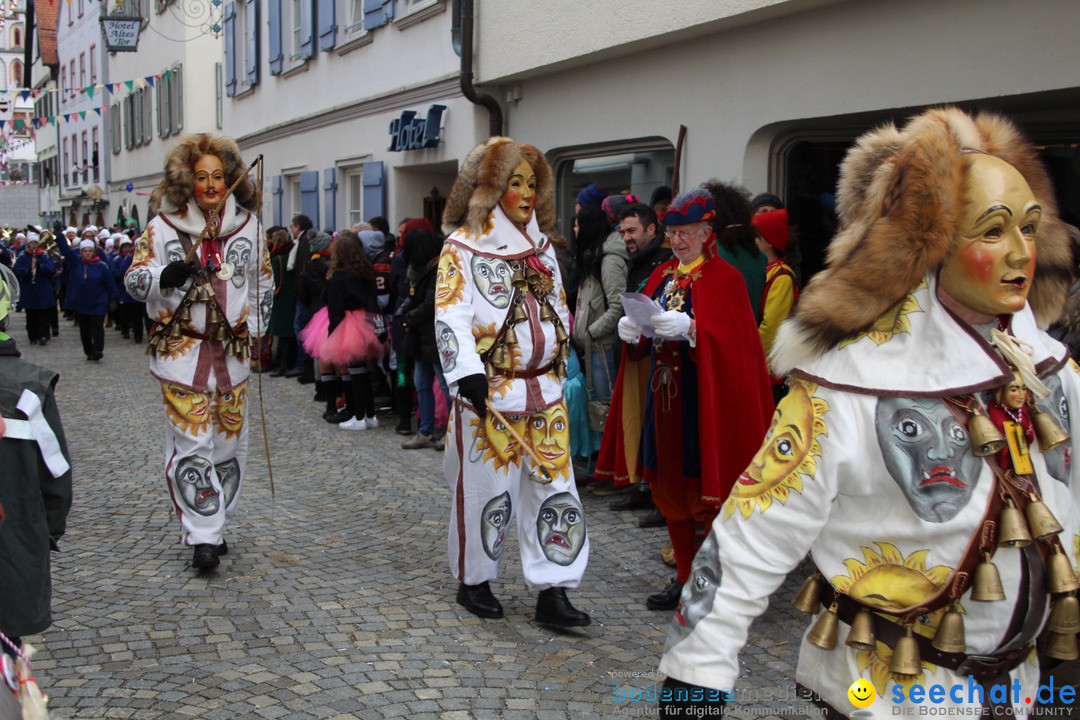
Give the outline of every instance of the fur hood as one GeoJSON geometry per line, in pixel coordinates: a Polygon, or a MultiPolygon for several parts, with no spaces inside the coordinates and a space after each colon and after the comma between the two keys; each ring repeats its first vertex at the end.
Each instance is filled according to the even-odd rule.
{"type": "Polygon", "coordinates": [[[448,197],[442,219],[443,229],[449,235],[462,226],[474,235],[481,235],[488,216],[501,199],[513,170],[523,159],[529,162],[537,177],[535,214],[540,231],[546,235],[554,231],[556,220],[553,196],[553,180],[551,170],[544,155],[531,145],[517,143],[506,137],[492,137],[472,150],[464,161],[448,197]]]}
{"type": "Polygon", "coordinates": [[[151,216],[159,212],[185,214],[194,189],[194,165],[204,155],[216,155],[222,163],[227,189],[243,175],[233,194],[238,206],[251,212],[257,212],[259,203],[256,186],[246,175],[247,166],[243,161],[237,142],[225,136],[200,133],[183,137],[166,153],[163,179],[152,193],[150,204],[151,216]]]}
{"type": "Polygon", "coordinates": [[[1050,180],[1034,148],[1011,122],[996,114],[969,115],[955,108],[940,108],[916,116],[901,130],[890,124],[861,136],[842,163],[837,195],[839,228],[828,249],[827,268],[816,275],[802,292],[794,316],[781,326],[769,361],[779,375],[835,347],[841,341],[865,331],[929,273],[940,268],[951,255],[964,202],[965,151],[976,150],[1002,159],[1023,174],[1043,212],[1036,239],[1037,265],[1027,301],[1043,329],[1060,316],[1072,277],[1069,241],[1064,222],[1060,221],[1050,180]]]}

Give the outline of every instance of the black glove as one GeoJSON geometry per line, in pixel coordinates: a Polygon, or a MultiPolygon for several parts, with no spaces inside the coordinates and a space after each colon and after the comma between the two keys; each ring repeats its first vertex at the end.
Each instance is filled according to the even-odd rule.
{"type": "Polygon", "coordinates": [[[198,273],[200,271],[196,267],[183,261],[177,260],[165,266],[162,270],[159,279],[159,285],[161,289],[176,288],[184,284],[189,277],[198,273]]]}
{"type": "Polygon", "coordinates": [[[724,715],[725,701],[730,695],[730,691],[717,690],[694,685],[669,677],[663,683],[659,705],[661,718],[710,717],[724,715]]]}
{"type": "Polygon", "coordinates": [[[458,382],[458,388],[460,395],[472,404],[479,418],[484,419],[487,413],[487,401],[489,389],[488,378],[483,374],[478,373],[461,378],[458,382]]]}

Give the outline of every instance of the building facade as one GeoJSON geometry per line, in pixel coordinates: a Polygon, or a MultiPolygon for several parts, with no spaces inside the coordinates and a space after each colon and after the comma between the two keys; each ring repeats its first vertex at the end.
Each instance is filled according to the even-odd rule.
{"type": "Polygon", "coordinates": [[[36,169],[32,123],[33,103],[28,90],[25,53],[27,28],[25,0],[16,0],[0,7],[0,224],[23,225],[38,222],[37,194],[33,187],[36,177],[36,169]]]}

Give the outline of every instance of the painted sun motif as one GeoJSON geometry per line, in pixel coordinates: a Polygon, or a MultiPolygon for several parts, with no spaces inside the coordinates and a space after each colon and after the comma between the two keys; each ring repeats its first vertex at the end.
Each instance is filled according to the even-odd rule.
{"type": "Polygon", "coordinates": [[[136,266],[144,264],[154,257],[153,247],[154,237],[153,239],[154,230],[153,225],[149,225],[136,243],[132,261],[132,266],[136,266]]]}
{"type": "MultiPolygon", "coordinates": [[[[482,459],[485,463],[490,460],[495,470],[500,470],[511,466],[519,467],[521,463],[519,443],[502,422],[489,413],[483,421],[474,417],[469,421],[476,435],[478,448],[483,451],[482,459]],[[485,424],[482,432],[476,432],[481,422],[485,424]]],[[[524,436],[527,417],[505,416],[519,437],[524,436]]]]}
{"type": "Polygon", "coordinates": [[[750,465],[739,477],[724,505],[724,520],[729,519],[737,509],[743,518],[750,518],[756,505],[763,513],[776,501],[785,505],[793,491],[801,493],[804,474],[813,479],[822,450],[818,437],[827,434],[827,425],[823,417],[829,410],[828,402],[812,395],[817,385],[793,378],[790,384],[790,391],[777,408],[763,443],[750,465]]]}
{"type": "Polygon", "coordinates": [[[866,336],[877,345],[881,345],[899,334],[910,334],[911,328],[909,314],[923,311],[914,295],[927,286],[924,280],[906,294],[903,299],[878,318],[868,331],[847,339],[840,343],[841,348],[854,343],[866,336]]]}
{"type": "MultiPolygon", "coordinates": [[[[481,355],[491,348],[498,334],[498,330],[495,322],[485,325],[478,325],[473,327],[472,332],[476,345],[476,350],[481,355]]],[[[503,398],[510,389],[511,380],[500,376],[489,378],[491,393],[496,397],[503,398]]],[[[512,364],[520,360],[521,352],[517,345],[507,346],[512,364]]]]}
{"type": "Polygon", "coordinates": [[[1076,361],[1071,358],[1068,360],[1068,364],[1075,373],[1080,377],[1080,365],[1078,365],[1076,361]]]}
{"type": "Polygon", "coordinates": [[[167,415],[171,423],[186,433],[194,435],[199,435],[208,430],[210,419],[210,399],[208,394],[193,391],[184,387],[163,381],[162,385],[163,401],[167,415]]]}
{"type": "MultiPolygon", "coordinates": [[[[848,557],[844,562],[849,574],[833,576],[830,581],[838,592],[844,593],[868,606],[884,610],[883,615],[893,621],[898,619],[890,613],[917,606],[933,597],[948,580],[952,570],[946,566],[925,567],[928,549],[918,550],[906,557],[891,543],[874,541],[878,550],[862,546],[864,561],[848,557]]],[[[895,675],[889,670],[893,651],[886,645],[878,641],[874,650],[861,650],[857,652],[857,662],[860,673],[869,669],[871,680],[879,693],[884,693],[890,679],[908,689],[914,684],[924,682],[924,672],[913,676],[895,675]]],[[[913,631],[931,638],[947,608],[940,609],[920,617],[913,625],[913,631]]],[[[923,661],[921,665],[922,670],[936,671],[936,665],[923,661]]]]}
{"type": "Polygon", "coordinates": [[[218,394],[214,401],[212,415],[216,432],[224,435],[227,439],[239,437],[243,428],[246,410],[247,380],[226,392],[218,394]]]}
{"type": "Polygon", "coordinates": [[[476,240],[483,238],[491,234],[494,228],[495,220],[495,213],[493,211],[489,213],[479,234],[472,233],[465,225],[458,228],[458,232],[467,239],[476,240]]]}
{"type": "Polygon", "coordinates": [[[444,246],[437,268],[435,300],[437,307],[446,307],[455,304],[461,300],[463,296],[465,283],[465,277],[463,273],[463,261],[457,249],[451,245],[444,246]]]}

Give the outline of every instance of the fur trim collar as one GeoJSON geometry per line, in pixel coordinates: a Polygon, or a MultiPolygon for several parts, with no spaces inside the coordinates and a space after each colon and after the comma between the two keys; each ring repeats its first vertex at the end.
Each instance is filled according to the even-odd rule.
{"type": "Polygon", "coordinates": [[[504,193],[512,171],[523,160],[528,161],[535,172],[537,181],[534,220],[543,234],[554,232],[556,221],[553,194],[553,180],[551,170],[544,155],[531,145],[517,143],[506,137],[492,137],[472,150],[464,161],[448,197],[442,219],[443,229],[448,235],[461,228],[477,236],[485,234],[485,224],[504,193]]]}
{"type": "Polygon", "coordinates": [[[1050,180],[1035,151],[1010,121],[989,113],[973,117],[955,108],[941,108],[916,116],[901,131],[891,124],[860,137],[842,164],[838,192],[839,229],[828,249],[828,267],[813,278],[801,294],[796,313],[782,326],[773,350],[773,368],[781,375],[868,329],[927,275],[939,269],[952,252],[957,220],[963,208],[964,150],[970,148],[998,157],[1015,167],[1025,178],[1044,211],[1036,240],[1037,264],[1028,303],[1040,327],[1045,328],[1061,314],[1072,273],[1068,236],[1060,219],[1050,180]]]}

